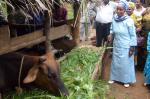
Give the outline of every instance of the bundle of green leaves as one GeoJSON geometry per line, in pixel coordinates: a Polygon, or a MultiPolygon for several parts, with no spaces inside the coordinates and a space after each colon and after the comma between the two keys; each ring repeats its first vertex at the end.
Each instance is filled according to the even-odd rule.
{"type": "Polygon", "coordinates": [[[107,91],[108,87],[106,83],[107,82],[105,82],[101,80],[97,80],[95,81],[91,79],[91,77],[95,67],[95,65],[100,58],[98,57],[102,57],[103,53],[103,48],[94,49],[94,48],[87,47],[83,47],[81,48],[77,48],[72,50],[67,56],[65,60],[61,62],[61,71],[62,79],[64,80],[65,84],[68,88],[70,93],[69,99],[97,99],[95,98],[101,99],[105,99],[105,95],[107,91]]]}

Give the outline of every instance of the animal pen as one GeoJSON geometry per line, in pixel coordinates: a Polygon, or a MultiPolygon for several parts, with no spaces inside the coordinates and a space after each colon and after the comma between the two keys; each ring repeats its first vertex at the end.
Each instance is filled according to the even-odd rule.
{"type": "MultiPolygon", "coordinates": [[[[44,19],[43,24],[38,25],[34,24],[21,24],[15,23],[11,15],[8,18],[8,23],[5,25],[1,25],[0,30],[0,55],[19,50],[26,47],[35,45],[45,42],[45,44],[46,52],[51,51],[51,41],[65,36],[69,34],[70,35],[71,35],[76,45],[78,45],[79,41],[79,37],[80,11],[80,3],[76,0],[71,0],[73,5],[73,15],[74,15],[73,19],[69,19],[61,21],[53,22],[51,20],[52,13],[51,12],[49,9],[44,9],[46,8],[37,1],[40,1],[41,0],[35,0],[40,6],[42,9],[44,13],[44,19]],[[25,29],[26,27],[37,28],[33,31],[28,33],[26,33],[19,35],[15,35],[17,34],[16,31],[20,34],[17,30],[18,29],[25,29]],[[39,27],[40,27],[40,29],[36,29],[39,27]]],[[[105,59],[107,55],[106,51],[105,53],[105,48],[100,48],[96,50],[95,49],[94,47],[82,47],[84,48],[79,48],[80,53],[81,52],[80,49],[84,49],[84,51],[88,51],[89,50],[91,56],[93,55],[93,51],[95,53],[98,58],[97,60],[93,62],[93,57],[89,57],[91,58],[90,60],[92,63],[92,73],[90,70],[90,78],[88,73],[87,73],[89,78],[87,80],[89,81],[85,82],[81,82],[80,79],[76,79],[76,75],[74,78],[70,78],[74,80],[73,82],[66,82],[68,83],[76,85],[76,84],[81,83],[80,85],[82,85],[82,83],[85,83],[85,86],[81,86],[83,87],[81,91],[84,91],[85,91],[83,95],[82,94],[82,92],[76,93],[79,94],[81,94],[81,96],[84,99],[93,99],[88,97],[97,97],[99,98],[100,96],[104,97],[105,90],[107,86],[101,86],[101,83],[96,79],[99,79],[100,76],[104,76],[100,74],[102,73],[103,65],[105,64],[107,59],[105,59]],[[88,87],[88,84],[90,84],[92,85],[88,87]],[[87,93],[87,98],[85,98],[87,93]],[[102,93],[98,92],[101,91],[102,91],[102,93]],[[100,54],[100,55],[97,54],[101,53],[100,54]],[[100,88],[102,87],[103,89],[100,88]],[[87,92],[89,93],[88,95],[87,92]],[[104,95],[99,95],[102,94],[104,95]]],[[[68,86],[75,90],[78,90],[78,85],[76,86],[68,86]]],[[[73,94],[71,93],[70,93],[70,97],[77,97],[75,98],[80,97],[80,96],[75,96],[77,95],[71,96],[73,94]]],[[[62,71],[67,73],[67,68],[64,67],[64,71],[62,71]]],[[[85,52],[83,55],[87,55],[89,54],[85,52]]],[[[70,77],[64,77],[66,80],[70,77]]],[[[78,74],[75,70],[73,73],[78,74]]],[[[84,67],[87,69],[88,69],[85,65],[84,67]]],[[[56,1],[60,1],[58,0],[53,0],[56,1]]],[[[80,55],[78,56],[82,55],[77,52],[80,55]]],[[[87,78],[86,76],[83,78],[87,78]]],[[[20,1],[19,0],[15,0],[18,1],[20,1]]],[[[69,1],[67,0],[66,0],[67,2],[69,1]]],[[[61,76],[63,74],[62,72],[61,76]]],[[[7,0],[10,1],[12,0],[7,0]]],[[[91,62],[90,65],[91,67],[91,62]]],[[[74,69],[70,70],[71,71],[74,69]]],[[[81,70],[76,70],[79,71],[81,70]]],[[[26,0],[28,1],[30,0],[26,0]]]]}
{"type": "Polygon", "coordinates": [[[18,50],[25,47],[34,45],[38,44],[42,42],[43,42],[47,43],[45,44],[46,50],[51,50],[50,45],[51,47],[51,41],[62,37],[68,34],[72,34],[73,40],[76,42],[78,42],[79,38],[79,27],[78,25],[79,21],[79,17],[76,19],[77,14],[79,6],[79,4],[80,3],[76,2],[72,5],[74,5],[74,18],[72,19],[68,19],[62,22],[57,22],[56,24],[50,23],[51,21],[50,19],[51,15],[50,11],[47,9],[48,10],[44,10],[44,20],[43,24],[38,25],[36,26],[36,24],[20,24],[14,23],[14,20],[10,18],[9,20],[8,18],[8,24],[6,25],[2,25],[0,28],[0,55],[10,52],[18,50]],[[14,29],[18,28],[22,28],[25,29],[26,27],[37,27],[39,26],[42,28],[33,31],[29,33],[26,33],[22,35],[16,36],[16,30],[14,29]],[[75,21],[78,21],[75,27],[74,28],[70,25],[75,23],[75,21]],[[15,36],[11,37],[12,34],[15,35],[15,36]]]}
{"type": "MultiPolygon", "coordinates": [[[[75,2],[67,2],[72,4],[73,12],[73,19],[69,19],[61,21],[53,22],[51,24],[51,19],[49,18],[53,15],[52,14],[49,10],[42,6],[39,7],[44,11],[44,20],[43,24],[38,25],[34,24],[21,24],[15,23],[14,19],[12,17],[14,16],[9,16],[7,25],[2,25],[0,28],[0,55],[10,52],[16,51],[23,48],[39,44],[43,42],[45,42],[45,45],[46,51],[51,51],[51,41],[65,36],[69,34],[71,35],[76,45],[78,45],[79,41],[79,37],[80,15],[80,8],[81,10],[80,3],[82,3],[75,0],[73,1],[75,2]],[[18,33],[15,33],[18,28],[24,29],[26,28],[29,27],[36,28],[35,30],[29,33],[25,33],[22,35],[15,35],[18,33]],[[40,29],[36,29],[39,27],[40,27],[40,29]]],[[[94,78],[98,75],[95,73],[101,72],[97,70],[101,69],[100,68],[96,66],[92,79],[96,79],[94,78]]],[[[61,1],[59,0],[55,0],[59,3],[61,1]]],[[[103,59],[104,61],[105,56],[106,56],[105,53],[103,59]]],[[[40,2],[37,3],[40,5],[41,5],[40,2]]],[[[39,0],[34,0],[37,1],[39,0]]],[[[54,10],[55,12],[55,9],[54,10]]]]}

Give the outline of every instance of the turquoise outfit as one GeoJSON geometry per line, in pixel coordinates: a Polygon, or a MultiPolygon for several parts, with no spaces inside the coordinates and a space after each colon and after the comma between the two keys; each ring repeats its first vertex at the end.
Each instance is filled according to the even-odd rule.
{"type": "Polygon", "coordinates": [[[145,83],[150,84],[150,32],[148,33],[147,46],[147,57],[144,69],[145,83]]]}
{"type": "Polygon", "coordinates": [[[135,83],[136,81],[135,73],[134,62],[134,56],[133,54],[130,58],[129,55],[130,48],[131,46],[135,46],[137,45],[137,41],[135,29],[134,23],[132,19],[128,16],[127,16],[120,18],[116,16],[114,16],[111,29],[111,34],[112,32],[114,36],[113,47],[113,53],[111,66],[110,73],[110,80],[118,81],[124,83],[135,83]]]}

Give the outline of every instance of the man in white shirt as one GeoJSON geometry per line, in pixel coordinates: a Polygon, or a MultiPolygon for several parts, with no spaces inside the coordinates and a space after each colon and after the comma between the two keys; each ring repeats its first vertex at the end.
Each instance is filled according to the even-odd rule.
{"type": "Polygon", "coordinates": [[[107,0],[98,1],[101,3],[95,3],[98,5],[96,5],[94,10],[92,11],[96,11],[95,19],[96,23],[96,46],[99,47],[107,40],[107,36],[109,35],[111,23],[112,21],[114,9],[110,3],[110,1],[108,0],[107,0]]]}

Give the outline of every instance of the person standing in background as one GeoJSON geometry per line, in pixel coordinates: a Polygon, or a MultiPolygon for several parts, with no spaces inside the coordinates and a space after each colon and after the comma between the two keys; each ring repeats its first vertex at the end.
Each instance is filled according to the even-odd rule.
{"type": "MultiPolygon", "coordinates": [[[[136,31],[137,35],[139,31],[140,32],[142,27],[141,26],[138,22],[137,20],[138,18],[137,17],[133,12],[135,8],[135,4],[132,2],[128,2],[129,4],[127,11],[127,13],[131,18],[132,19],[133,19],[135,27],[136,27],[136,31]]],[[[137,66],[137,55],[138,51],[137,53],[137,48],[135,48],[135,54],[134,58],[135,66],[137,66]]]]}
{"type": "Polygon", "coordinates": [[[90,29],[89,29],[92,23],[93,17],[92,19],[93,13],[95,14],[95,12],[89,12],[91,11],[88,9],[92,9],[94,5],[94,1],[93,3],[92,0],[87,0],[87,3],[86,1],[83,5],[82,3],[82,8],[80,9],[82,9],[81,13],[80,24],[80,41],[87,41],[89,38],[90,33],[90,29]]]}
{"type": "Polygon", "coordinates": [[[95,16],[95,20],[96,36],[96,46],[99,47],[103,45],[106,40],[107,42],[107,37],[109,34],[111,24],[113,16],[114,10],[114,9],[110,3],[110,1],[108,0],[100,0],[95,3],[95,7],[92,9],[90,10],[94,10],[92,11],[96,12],[94,18],[95,16]]]}
{"type": "Polygon", "coordinates": [[[134,54],[134,48],[137,44],[137,40],[136,36],[135,27],[133,20],[127,15],[126,14],[126,10],[128,9],[128,5],[127,1],[120,1],[117,7],[116,14],[113,18],[111,31],[110,35],[108,37],[108,41],[112,41],[112,34],[114,37],[113,44],[113,48],[112,61],[110,71],[110,80],[107,82],[110,84],[114,83],[116,81],[123,83],[126,88],[130,86],[130,84],[135,83],[136,81],[135,72],[134,61],[134,57],[133,52],[134,54]]]}
{"type": "Polygon", "coordinates": [[[144,38],[148,37],[147,36],[147,34],[146,36],[142,29],[142,19],[143,17],[142,16],[145,10],[146,10],[142,5],[140,0],[135,0],[135,2],[134,2],[136,7],[135,8],[134,12],[133,13],[135,14],[137,21],[137,23],[136,23],[139,28],[141,28],[141,30],[139,29],[140,30],[136,32],[138,37],[137,42],[138,42],[137,47],[137,57],[138,55],[137,60],[137,69],[141,71],[143,71],[143,68],[145,67],[143,67],[145,63],[146,57],[146,45],[145,47],[143,43],[147,41],[145,40],[144,42],[144,38]],[[140,40],[140,38],[143,38],[143,40],[140,40]]]}
{"type": "Polygon", "coordinates": [[[137,22],[138,28],[139,26],[142,27],[142,22],[141,24],[142,18],[142,16],[143,12],[147,9],[143,7],[140,1],[141,0],[135,0],[134,4],[135,2],[135,8],[133,13],[134,13],[137,18],[137,22]]]}
{"type": "Polygon", "coordinates": [[[135,4],[132,2],[128,2],[129,4],[128,8],[127,13],[133,20],[136,28],[136,32],[142,31],[141,30],[142,27],[141,24],[138,23],[138,17],[133,13],[135,8],[135,4]]]}

